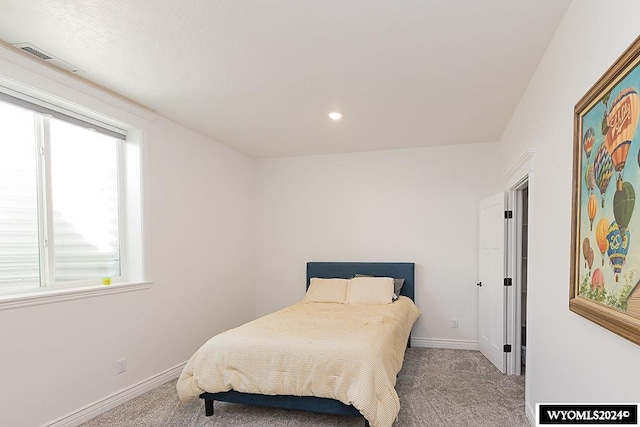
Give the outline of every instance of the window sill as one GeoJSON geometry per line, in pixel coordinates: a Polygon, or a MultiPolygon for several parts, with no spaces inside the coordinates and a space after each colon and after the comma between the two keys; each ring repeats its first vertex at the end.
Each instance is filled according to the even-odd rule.
{"type": "Polygon", "coordinates": [[[32,306],[94,297],[99,296],[138,291],[148,289],[151,287],[152,282],[135,282],[131,283],[112,284],[108,286],[100,285],[79,288],[63,289],[49,289],[27,293],[0,296],[0,311],[32,306]]]}

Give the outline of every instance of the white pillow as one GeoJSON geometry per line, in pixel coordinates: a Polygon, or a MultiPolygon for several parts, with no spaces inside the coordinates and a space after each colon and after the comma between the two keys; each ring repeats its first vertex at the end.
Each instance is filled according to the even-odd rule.
{"type": "Polygon", "coordinates": [[[348,279],[332,278],[333,279],[311,278],[309,287],[302,301],[311,302],[324,302],[345,303],[349,281],[348,279]]]}
{"type": "Polygon", "coordinates": [[[349,282],[347,300],[347,304],[388,304],[392,302],[394,290],[394,283],[393,278],[383,277],[354,277],[349,282]]]}

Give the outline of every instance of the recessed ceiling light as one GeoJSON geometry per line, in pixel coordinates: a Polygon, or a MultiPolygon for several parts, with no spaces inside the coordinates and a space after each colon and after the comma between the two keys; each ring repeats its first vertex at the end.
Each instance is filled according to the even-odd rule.
{"type": "Polygon", "coordinates": [[[338,112],[330,112],[328,116],[333,120],[338,120],[342,118],[342,114],[338,112]]]}

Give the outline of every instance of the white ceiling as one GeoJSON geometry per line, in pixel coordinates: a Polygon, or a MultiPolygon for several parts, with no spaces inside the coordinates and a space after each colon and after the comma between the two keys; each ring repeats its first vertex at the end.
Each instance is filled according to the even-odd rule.
{"type": "Polygon", "coordinates": [[[0,5],[0,39],[12,44],[28,42],[83,70],[84,77],[149,107],[162,115],[255,158],[346,152],[466,143],[497,142],[569,4],[569,0],[228,0],[1,0],[0,5]],[[327,113],[337,110],[345,116],[338,123],[328,119],[327,113]]]}

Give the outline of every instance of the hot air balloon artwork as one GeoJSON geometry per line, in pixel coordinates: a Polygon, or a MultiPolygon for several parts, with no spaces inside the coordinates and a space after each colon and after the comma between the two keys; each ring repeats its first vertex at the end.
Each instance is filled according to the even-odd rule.
{"type": "Polygon", "coordinates": [[[585,237],[583,241],[583,254],[585,261],[585,266],[589,271],[589,275],[593,264],[594,256],[594,252],[591,246],[590,241],[588,237],[585,237]]]}
{"type": "Polygon", "coordinates": [[[615,274],[615,281],[619,282],[619,276],[626,261],[626,257],[629,249],[631,235],[627,229],[623,235],[617,223],[615,221],[610,224],[608,231],[607,238],[608,243],[607,250],[608,255],[615,274]]]}
{"type": "Polygon", "coordinates": [[[597,290],[604,289],[605,285],[605,281],[604,276],[602,272],[603,271],[598,268],[596,268],[592,275],[591,284],[593,290],[597,290]]]}
{"type": "Polygon", "coordinates": [[[590,195],[588,200],[587,211],[588,217],[590,221],[590,229],[592,232],[593,228],[593,223],[597,210],[597,203],[596,196],[592,194],[593,195],[590,195]]]}
{"type": "Polygon", "coordinates": [[[594,168],[592,164],[588,164],[585,174],[585,183],[589,192],[591,195],[596,185],[594,168]]]}
{"type": "Polygon", "coordinates": [[[602,143],[597,150],[594,162],[596,184],[599,188],[602,200],[602,206],[604,209],[605,203],[605,194],[614,170],[612,161],[609,152],[607,151],[605,143],[602,143]]]}
{"type": "Polygon", "coordinates": [[[607,108],[608,102],[611,94],[610,92],[603,96],[602,103],[604,104],[604,108],[603,115],[601,123],[601,129],[602,135],[606,135],[609,129],[607,113],[607,108]]]}
{"type": "Polygon", "coordinates": [[[628,182],[623,182],[621,178],[618,178],[617,183],[617,189],[614,195],[613,204],[613,210],[615,221],[619,225],[621,234],[624,235],[628,227],[634,210],[635,202],[635,194],[633,186],[628,182]]]}
{"type": "Polygon", "coordinates": [[[583,137],[583,148],[587,157],[588,160],[593,149],[593,145],[595,140],[595,133],[594,129],[591,127],[589,128],[588,128],[583,137]]]}
{"type": "MultiPolygon", "coordinates": [[[[572,222],[566,225],[565,232],[571,232],[570,294],[569,309],[631,340],[640,345],[640,244],[634,240],[640,236],[640,215],[636,206],[636,193],[640,188],[640,36],[634,43],[588,92],[575,104],[573,129],[572,222]],[[637,296],[638,311],[629,310],[633,305],[631,294],[637,296]],[[633,336],[628,335],[629,316],[633,317],[633,336]]],[[[560,204],[561,194],[556,194],[560,204]]],[[[561,159],[556,165],[562,165],[561,159]]]]}
{"type": "Polygon", "coordinates": [[[611,108],[607,116],[608,126],[608,130],[605,139],[605,144],[611,157],[614,168],[618,173],[620,178],[626,162],[632,139],[635,133],[638,122],[638,116],[640,109],[640,99],[636,90],[632,88],[625,88],[618,93],[611,106],[611,108]]]}
{"type": "Polygon", "coordinates": [[[596,229],[596,239],[597,245],[602,255],[602,266],[604,266],[604,255],[607,251],[608,245],[607,234],[608,236],[609,222],[603,217],[598,223],[596,229]]]}

